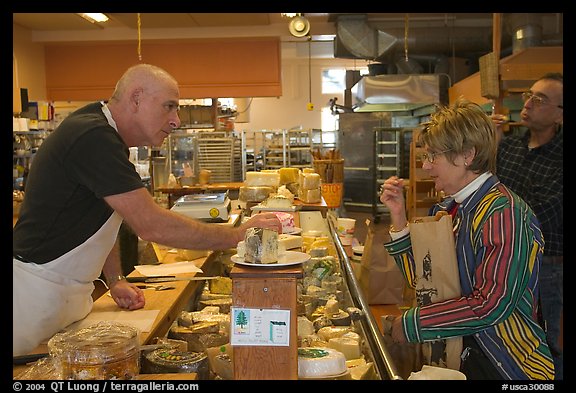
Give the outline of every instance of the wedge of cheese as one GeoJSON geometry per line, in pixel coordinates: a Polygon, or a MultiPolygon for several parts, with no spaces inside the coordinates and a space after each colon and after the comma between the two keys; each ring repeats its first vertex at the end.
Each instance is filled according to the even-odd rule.
{"type": "Polygon", "coordinates": [[[248,228],[245,237],[245,250],[244,261],[248,263],[261,264],[272,264],[278,262],[278,232],[264,228],[248,228]]]}

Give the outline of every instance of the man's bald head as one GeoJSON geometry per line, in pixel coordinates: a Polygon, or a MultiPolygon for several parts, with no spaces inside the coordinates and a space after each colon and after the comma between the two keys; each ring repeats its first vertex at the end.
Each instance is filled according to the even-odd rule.
{"type": "Polygon", "coordinates": [[[160,87],[164,87],[168,84],[178,85],[177,82],[168,72],[161,68],[150,64],[139,64],[129,68],[118,81],[110,101],[116,100],[121,101],[126,93],[138,88],[145,90],[149,90],[153,91],[160,87]]]}

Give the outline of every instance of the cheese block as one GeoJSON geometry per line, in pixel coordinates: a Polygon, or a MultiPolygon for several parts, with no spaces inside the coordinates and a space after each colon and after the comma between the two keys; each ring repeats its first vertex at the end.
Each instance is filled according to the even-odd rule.
{"type": "Polygon", "coordinates": [[[277,217],[280,221],[282,225],[282,233],[286,233],[287,234],[293,232],[295,227],[295,222],[294,217],[292,214],[285,212],[273,212],[277,217]]]}
{"type": "Polygon", "coordinates": [[[243,185],[250,187],[263,186],[278,188],[280,180],[280,175],[276,172],[246,172],[246,178],[243,185]]]}
{"type": "Polygon", "coordinates": [[[345,333],[340,337],[344,338],[348,338],[353,339],[359,342],[361,342],[361,336],[357,333],[353,331],[350,331],[345,333]]]}
{"type": "Polygon", "coordinates": [[[298,378],[318,378],[336,376],[347,372],[346,361],[344,354],[331,348],[312,348],[298,348],[298,378]]]}
{"type": "Polygon", "coordinates": [[[241,186],[239,189],[239,197],[238,197],[240,201],[251,202],[261,202],[265,200],[268,196],[274,192],[274,187],[268,186],[241,186]]]}
{"type": "Polygon", "coordinates": [[[330,294],[335,294],[339,289],[342,284],[343,280],[341,276],[334,274],[323,278],[321,282],[321,287],[326,289],[330,294]]]}
{"type": "Polygon", "coordinates": [[[328,256],[328,247],[318,247],[314,248],[311,248],[309,252],[309,253],[312,258],[316,258],[328,256]]]}
{"type": "Polygon", "coordinates": [[[229,380],[233,379],[233,347],[229,344],[222,345],[218,347],[207,348],[206,352],[208,357],[209,364],[212,371],[218,377],[225,380],[229,380]]]}
{"type": "Polygon", "coordinates": [[[225,314],[229,314],[230,312],[230,308],[232,304],[232,298],[233,297],[229,296],[228,297],[219,299],[207,300],[203,300],[199,301],[199,306],[202,309],[208,306],[215,306],[219,307],[219,312],[225,314]]]}
{"type": "Polygon", "coordinates": [[[311,285],[306,288],[306,294],[315,297],[319,297],[324,296],[327,294],[326,290],[320,287],[312,285],[311,285]]]}
{"type": "Polygon", "coordinates": [[[349,338],[339,337],[328,339],[328,347],[339,351],[344,354],[346,360],[350,360],[360,358],[362,354],[359,341],[349,338]]]}
{"type": "Polygon", "coordinates": [[[209,364],[206,354],[199,352],[183,352],[176,349],[167,349],[161,348],[150,352],[143,357],[141,367],[142,373],[154,374],[173,373],[198,373],[198,379],[209,379],[209,364]]]}
{"type": "Polygon", "coordinates": [[[188,344],[188,351],[193,352],[204,352],[208,348],[223,345],[229,342],[229,334],[221,331],[218,333],[193,333],[188,327],[172,326],[169,331],[167,337],[173,339],[186,341],[188,344]]]}
{"type": "Polygon", "coordinates": [[[347,360],[346,363],[351,375],[352,380],[359,380],[376,379],[376,377],[373,366],[373,362],[368,362],[363,358],[358,358],[360,359],[347,360]]]}
{"type": "MultiPolygon", "coordinates": [[[[294,182],[292,183],[288,183],[284,185],[289,192],[294,196],[298,195],[299,185],[299,183],[298,182],[294,182]]],[[[280,188],[279,189],[280,191],[280,188]]]]}
{"type": "Polygon", "coordinates": [[[230,297],[230,295],[222,294],[214,294],[208,291],[209,290],[205,290],[201,293],[199,301],[200,300],[210,300],[221,299],[225,299],[230,297]]]}
{"type": "Polygon", "coordinates": [[[243,241],[239,241],[237,245],[237,253],[238,257],[243,258],[244,258],[245,254],[245,242],[243,241]]]}
{"type": "Polygon", "coordinates": [[[219,277],[208,281],[209,285],[210,292],[218,294],[225,294],[232,295],[232,279],[228,277],[219,277]]]}
{"type": "MultiPolygon", "coordinates": [[[[316,331],[318,331],[323,328],[328,327],[333,325],[329,318],[328,318],[322,314],[322,315],[314,319],[313,320],[313,325],[316,331]]],[[[318,312],[318,308],[315,312],[315,313],[318,312]]],[[[313,318],[314,314],[314,312],[311,317],[313,318]]]]}
{"type": "Polygon", "coordinates": [[[299,181],[300,168],[290,168],[292,167],[286,168],[287,167],[284,168],[280,168],[279,170],[280,180],[280,184],[283,185],[290,183],[294,183],[299,181]]]}
{"type": "Polygon", "coordinates": [[[259,264],[272,264],[278,262],[278,233],[272,230],[264,228],[248,228],[245,235],[245,252],[244,261],[248,263],[259,264]]]}
{"type": "Polygon", "coordinates": [[[339,312],[339,303],[336,299],[335,297],[330,297],[332,298],[329,298],[325,306],[324,307],[324,314],[328,317],[339,312]]]}
{"type": "Polygon", "coordinates": [[[288,234],[282,234],[278,235],[278,241],[279,245],[283,246],[285,250],[288,250],[302,247],[303,241],[301,236],[292,235],[288,234]]]}
{"type": "MultiPolygon", "coordinates": [[[[290,190],[287,186],[288,185],[283,185],[279,187],[277,191],[277,195],[281,195],[286,197],[293,203],[296,194],[291,191],[290,190]]],[[[290,184],[297,184],[295,183],[287,183],[290,184]]]]}
{"type": "Polygon", "coordinates": [[[328,341],[332,338],[340,337],[344,335],[345,333],[350,332],[355,330],[350,326],[330,326],[319,329],[317,332],[318,336],[323,340],[328,341]]]}
{"type": "Polygon", "coordinates": [[[297,329],[298,337],[302,338],[303,337],[311,335],[315,333],[315,331],[313,323],[309,319],[304,316],[298,316],[297,319],[297,329]]]}
{"type": "Polygon", "coordinates": [[[363,315],[363,311],[356,307],[348,307],[347,306],[346,311],[350,316],[352,321],[361,320],[364,314],[363,315]]]}
{"type": "Polygon", "coordinates": [[[303,173],[300,177],[300,190],[311,190],[320,189],[321,185],[321,178],[319,174],[315,173],[303,173]]]}
{"type": "Polygon", "coordinates": [[[301,201],[305,203],[317,203],[321,202],[321,188],[309,189],[305,189],[301,188],[300,187],[298,196],[301,201]]]}
{"type": "Polygon", "coordinates": [[[261,204],[263,206],[268,208],[289,209],[292,207],[292,201],[286,196],[277,194],[273,194],[264,200],[261,204]]]}

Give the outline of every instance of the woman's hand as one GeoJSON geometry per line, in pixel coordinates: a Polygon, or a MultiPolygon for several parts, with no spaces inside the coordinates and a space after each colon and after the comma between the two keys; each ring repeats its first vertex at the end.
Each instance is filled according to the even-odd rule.
{"type": "Polygon", "coordinates": [[[407,343],[407,340],[404,334],[402,327],[402,316],[397,316],[392,323],[392,329],[391,336],[394,342],[397,343],[407,343]]]}
{"type": "Polygon", "coordinates": [[[119,307],[124,309],[133,310],[139,309],[144,307],[145,301],[144,292],[140,289],[134,284],[130,283],[125,280],[120,280],[111,285],[110,290],[111,295],[113,299],[119,307]]]}
{"type": "Polygon", "coordinates": [[[404,184],[404,180],[396,176],[392,176],[385,181],[382,186],[381,189],[380,201],[387,206],[390,211],[392,216],[396,215],[405,214],[404,184]]]}

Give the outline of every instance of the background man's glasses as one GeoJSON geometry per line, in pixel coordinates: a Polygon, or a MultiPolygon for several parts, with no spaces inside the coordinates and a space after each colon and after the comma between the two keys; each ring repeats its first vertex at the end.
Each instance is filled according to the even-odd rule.
{"type": "Polygon", "coordinates": [[[526,92],[522,93],[522,99],[525,103],[526,102],[531,99],[533,106],[552,105],[556,106],[559,108],[563,108],[563,105],[557,105],[549,103],[546,98],[536,95],[535,95],[531,92],[526,92]]]}

